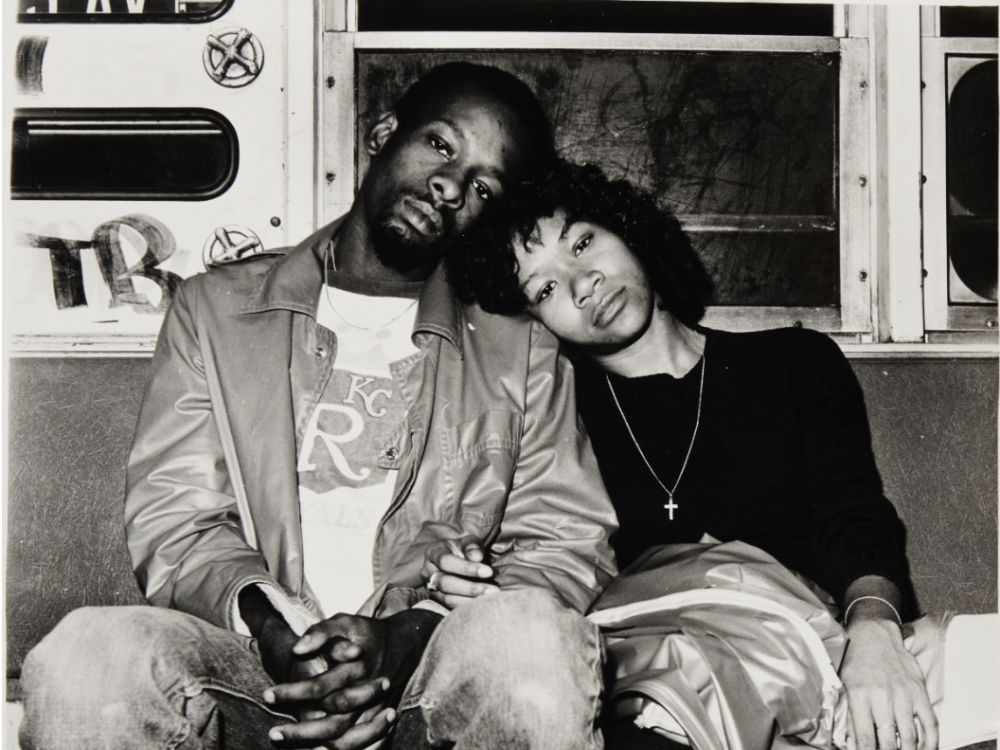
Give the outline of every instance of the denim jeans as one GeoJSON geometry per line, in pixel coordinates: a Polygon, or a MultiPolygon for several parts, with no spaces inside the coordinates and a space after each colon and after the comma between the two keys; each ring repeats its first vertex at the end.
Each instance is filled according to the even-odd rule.
{"type": "Polygon", "coordinates": [[[455,609],[436,630],[400,705],[401,710],[421,709],[432,746],[453,743],[455,750],[499,749],[600,750],[604,744],[596,725],[602,689],[603,646],[597,627],[576,613],[557,606],[552,598],[539,591],[521,590],[480,597],[455,609]]]}
{"type": "MultiPolygon", "coordinates": [[[[26,703],[20,738],[24,750],[116,748],[270,748],[266,730],[289,719],[268,709],[259,698],[272,682],[261,665],[255,641],[182,613],[151,607],[84,608],[69,614],[28,656],[22,674],[26,703]]],[[[561,608],[544,592],[524,590],[482,597],[455,610],[439,625],[401,702],[401,710],[422,710],[429,743],[467,750],[493,748],[600,749],[603,743],[595,725],[600,700],[602,652],[598,630],[578,614],[561,608]]]]}

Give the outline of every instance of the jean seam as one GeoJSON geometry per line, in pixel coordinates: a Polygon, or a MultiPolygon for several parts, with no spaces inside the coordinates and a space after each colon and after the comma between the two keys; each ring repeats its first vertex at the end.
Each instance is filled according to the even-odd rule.
{"type": "Polygon", "coordinates": [[[191,698],[208,691],[217,691],[250,703],[260,708],[270,715],[292,721],[296,720],[295,716],[275,710],[242,689],[234,686],[229,682],[207,677],[200,677],[174,689],[168,697],[172,700],[178,692],[186,698],[191,698]]]}
{"type": "MultiPolygon", "coordinates": [[[[592,653],[591,662],[589,672],[597,682],[597,689],[593,691],[590,714],[597,721],[600,708],[600,701],[602,690],[601,677],[603,665],[602,650],[602,642],[599,627],[589,621],[586,621],[590,631],[590,642],[592,653]]],[[[590,745],[594,747],[594,742],[592,738],[590,745]]]]}
{"type": "Polygon", "coordinates": [[[243,691],[224,683],[212,680],[206,680],[204,684],[201,686],[203,690],[209,691],[214,690],[248,702],[260,708],[269,714],[276,717],[287,719],[291,721],[297,721],[294,716],[273,709],[259,700],[255,699],[243,691]]]}
{"type": "Polygon", "coordinates": [[[426,731],[428,743],[433,747],[438,741],[433,735],[431,718],[436,706],[436,701],[432,700],[427,700],[421,699],[418,705],[423,714],[423,716],[426,726],[426,731]]]}
{"type": "Polygon", "coordinates": [[[183,746],[191,734],[192,728],[190,722],[185,722],[185,725],[176,733],[174,738],[166,745],[166,750],[174,750],[183,746]]]}
{"type": "MultiPolygon", "coordinates": [[[[192,732],[192,724],[182,710],[178,710],[174,715],[181,720],[181,726],[174,734],[172,738],[166,745],[166,750],[174,750],[181,747],[186,743],[192,732]]],[[[164,691],[164,697],[170,705],[174,705],[175,700],[179,697],[186,699],[190,697],[183,686],[175,686],[172,690],[164,691]]]]}

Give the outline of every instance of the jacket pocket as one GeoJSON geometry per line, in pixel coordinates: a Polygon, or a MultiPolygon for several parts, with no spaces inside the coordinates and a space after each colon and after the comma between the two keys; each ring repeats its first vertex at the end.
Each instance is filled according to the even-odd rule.
{"type": "Polygon", "coordinates": [[[498,525],[503,516],[512,483],[520,442],[523,420],[521,414],[493,409],[457,425],[439,430],[443,462],[443,485],[447,502],[463,525],[470,524],[481,529],[498,525]]]}

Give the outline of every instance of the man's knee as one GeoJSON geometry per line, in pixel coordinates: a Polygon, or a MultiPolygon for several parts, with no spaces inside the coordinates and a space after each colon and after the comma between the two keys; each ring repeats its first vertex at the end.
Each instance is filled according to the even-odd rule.
{"type": "Polygon", "coordinates": [[[574,716],[584,728],[593,722],[598,709],[601,690],[602,647],[598,629],[577,612],[565,608],[545,592],[526,590],[488,595],[458,607],[440,625],[425,654],[407,699],[408,705],[434,706],[432,727],[469,721],[471,712],[483,719],[496,708],[503,720],[526,728],[550,722],[553,716],[574,716]]]}
{"type": "Polygon", "coordinates": [[[25,693],[25,717],[20,731],[24,747],[64,748],[159,746],[185,747],[189,737],[199,748],[196,739],[217,732],[215,689],[244,701],[252,712],[265,713],[253,703],[272,684],[248,644],[250,640],[183,613],[152,607],[112,607],[78,609],[65,617],[29,654],[21,674],[25,693]]]}
{"type": "Polygon", "coordinates": [[[525,590],[487,595],[459,607],[452,611],[434,634],[401,708],[420,708],[429,742],[452,742],[464,747],[504,746],[512,748],[562,750],[602,747],[595,721],[600,707],[602,652],[598,629],[575,611],[564,608],[551,595],[538,591],[525,590]]]}
{"type": "Polygon", "coordinates": [[[446,637],[459,648],[465,648],[465,644],[473,644],[478,652],[472,656],[479,660],[488,659],[491,654],[501,654],[505,663],[524,662],[539,665],[558,661],[589,659],[598,669],[601,656],[601,642],[597,628],[576,611],[564,607],[551,594],[536,590],[523,590],[484,596],[455,610],[442,625],[442,638],[446,637]]]}
{"type": "Polygon", "coordinates": [[[23,669],[23,678],[29,685],[35,675],[49,667],[64,672],[78,661],[105,663],[115,655],[133,664],[137,653],[148,650],[149,644],[157,638],[156,611],[150,607],[86,607],[75,610],[66,615],[49,634],[44,637],[27,656],[23,669]]]}

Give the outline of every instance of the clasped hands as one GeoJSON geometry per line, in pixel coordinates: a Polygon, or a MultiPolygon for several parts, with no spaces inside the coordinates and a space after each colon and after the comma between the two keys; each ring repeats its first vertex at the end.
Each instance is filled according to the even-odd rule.
{"type": "Polygon", "coordinates": [[[297,716],[299,721],[275,726],[268,735],[273,742],[295,746],[325,745],[336,750],[353,750],[366,747],[387,734],[396,718],[396,706],[407,683],[418,663],[439,616],[433,613],[410,610],[385,619],[340,614],[313,625],[298,639],[289,630],[278,637],[260,641],[264,666],[278,684],[264,692],[263,701],[277,710],[297,716]]]}

